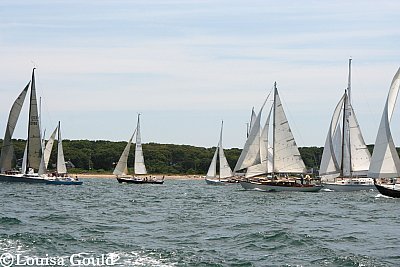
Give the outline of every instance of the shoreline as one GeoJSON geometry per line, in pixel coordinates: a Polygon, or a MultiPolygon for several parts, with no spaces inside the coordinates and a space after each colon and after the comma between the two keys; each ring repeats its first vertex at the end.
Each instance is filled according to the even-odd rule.
{"type": "MultiPolygon", "coordinates": [[[[165,180],[200,180],[204,178],[201,175],[150,175],[159,178],[160,178],[163,176],[164,176],[165,180]]],[[[95,178],[108,179],[112,179],[116,178],[116,176],[112,174],[69,174],[74,177],[77,176],[80,180],[81,178],[84,179],[88,178],[90,179],[95,178]]]]}

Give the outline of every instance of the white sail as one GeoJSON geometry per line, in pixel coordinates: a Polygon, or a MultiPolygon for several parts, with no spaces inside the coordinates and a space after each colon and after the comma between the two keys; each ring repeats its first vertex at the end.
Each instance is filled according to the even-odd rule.
{"type": "Polygon", "coordinates": [[[145,166],[143,153],[141,141],[140,128],[140,113],[138,116],[137,126],[136,139],[135,155],[134,168],[135,175],[136,174],[147,174],[146,166],[145,166]]]}
{"type": "Polygon", "coordinates": [[[34,69],[32,75],[31,87],[31,91],[29,112],[28,135],[27,163],[27,167],[26,172],[28,168],[32,168],[34,170],[38,170],[41,162],[42,154],[42,148],[40,128],[39,121],[38,107],[37,103],[35,83],[34,69]]]}
{"type": "Polygon", "coordinates": [[[58,128],[58,140],[57,159],[57,173],[59,174],[63,174],[67,173],[67,170],[64,155],[62,143],[61,132],[60,123],[59,121],[58,128]]]}
{"type": "Polygon", "coordinates": [[[26,143],[25,146],[23,157],[21,168],[21,170],[25,171],[27,168],[27,147],[28,143],[26,143]]]}
{"type": "Polygon", "coordinates": [[[0,159],[0,168],[1,172],[7,171],[12,169],[12,160],[14,156],[14,151],[11,139],[15,128],[26,96],[30,83],[30,81],[14,102],[10,111],[6,128],[5,132],[5,136],[3,142],[0,159]]]}
{"type": "Polygon", "coordinates": [[[251,131],[251,129],[253,126],[256,120],[257,115],[256,114],[254,110],[254,106],[252,109],[250,121],[248,130],[247,134],[247,138],[248,137],[251,131]]]}
{"type": "Polygon", "coordinates": [[[128,157],[132,141],[133,138],[136,132],[136,128],[134,132],[128,142],[122,154],[121,155],[119,160],[114,170],[113,174],[119,176],[128,174],[128,165],[127,167],[128,157]]]}
{"type": "Polygon", "coordinates": [[[351,167],[351,160],[350,139],[350,126],[349,122],[350,114],[350,108],[348,95],[346,90],[345,95],[343,110],[344,118],[342,128],[343,126],[342,138],[343,136],[342,143],[342,155],[343,159],[341,163],[342,164],[341,171],[342,171],[341,175],[347,177],[351,176],[352,171],[351,167]]]}
{"type": "Polygon", "coordinates": [[[48,165],[50,157],[52,150],[53,145],[55,140],[55,138],[58,128],[58,126],[57,126],[49,138],[45,146],[44,153],[44,161],[46,169],[48,168],[48,165]]]}
{"type": "Polygon", "coordinates": [[[222,122],[220,135],[219,146],[219,156],[220,170],[219,177],[222,178],[232,177],[233,176],[232,171],[229,165],[225,156],[222,144],[222,138],[223,126],[223,122],[222,122]]]}
{"type": "Polygon", "coordinates": [[[340,116],[344,101],[345,95],[343,95],[336,107],[332,117],[331,122],[327,136],[322,156],[319,173],[322,175],[333,174],[340,173],[340,158],[336,152],[341,146],[341,137],[338,141],[338,136],[340,137],[340,126],[339,122],[340,116]]]}
{"type": "Polygon", "coordinates": [[[245,177],[248,178],[260,175],[265,174],[272,171],[272,148],[269,144],[268,135],[269,130],[270,118],[272,111],[272,106],[268,115],[267,119],[260,136],[260,153],[261,163],[258,164],[253,166],[248,167],[246,172],[245,177]]]}
{"type": "Polygon", "coordinates": [[[213,157],[209,167],[208,171],[206,175],[207,178],[215,178],[216,176],[216,171],[217,157],[219,148],[219,144],[216,149],[213,157]]]}
{"type": "Polygon", "coordinates": [[[244,169],[257,164],[261,163],[260,154],[260,127],[261,114],[267,100],[266,99],[258,114],[252,127],[243,149],[241,153],[234,169],[235,172],[239,170],[244,169]]]}
{"type": "Polygon", "coordinates": [[[274,147],[273,154],[274,159],[273,163],[274,173],[305,173],[305,165],[302,159],[297,146],[293,135],[290,128],[288,121],[284,112],[280,98],[277,90],[275,86],[274,107],[274,125],[273,130],[274,136],[273,149],[274,147]]]}
{"type": "Polygon", "coordinates": [[[357,173],[359,175],[366,175],[368,171],[370,164],[371,156],[369,151],[362,136],[360,127],[357,120],[355,113],[351,105],[350,104],[350,109],[351,113],[349,117],[349,124],[350,140],[351,170],[353,173],[357,173]]]}
{"type": "Polygon", "coordinates": [[[382,116],[376,139],[368,175],[373,178],[381,178],[398,177],[400,173],[400,159],[396,150],[393,140],[390,128],[390,123],[400,87],[400,67],[392,81],[382,116]]]}

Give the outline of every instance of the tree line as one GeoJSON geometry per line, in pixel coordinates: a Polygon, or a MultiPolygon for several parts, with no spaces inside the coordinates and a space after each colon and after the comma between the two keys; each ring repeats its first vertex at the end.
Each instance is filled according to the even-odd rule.
{"type": "MultiPolygon", "coordinates": [[[[214,147],[208,148],[186,145],[147,143],[142,145],[146,166],[149,173],[160,174],[206,174],[216,148],[214,147]]],[[[68,170],[72,173],[92,172],[103,173],[111,173],[119,159],[121,154],[127,143],[101,140],[92,141],[88,140],[63,140],[63,144],[65,160],[73,163],[75,168],[68,170]]],[[[307,168],[317,170],[319,167],[323,150],[323,147],[301,147],[299,150],[307,168]]],[[[232,169],[235,165],[241,152],[240,148],[224,149],[227,160],[232,169]]],[[[19,139],[14,139],[13,141],[15,156],[15,160],[22,158],[25,146],[25,140],[19,139]]],[[[56,146],[54,144],[49,163],[49,169],[52,170],[52,165],[56,163],[56,146]]],[[[133,144],[128,159],[128,168],[133,168],[134,156],[134,146],[133,144]]],[[[1,145],[3,140],[0,140],[1,145]]]]}

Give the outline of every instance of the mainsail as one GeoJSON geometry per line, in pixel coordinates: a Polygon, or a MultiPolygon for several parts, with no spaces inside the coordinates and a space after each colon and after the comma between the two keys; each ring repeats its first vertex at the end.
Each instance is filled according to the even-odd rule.
{"type": "Polygon", "coordinates": [[[12,169],[12,160],[14,157],[14,151],[11,139],[19,117],[27,92],[29,88],[30,81],[23,90],[15,101],[10,111],[6,128],[5,135],[1,152],[0,161],[0,169],[2,173],[12,169]]]}
{"type": "Polygon", "coordinates": [[[42,152],[42,147],[39,120],[38,108],[36,94],[35,81],[34,72],[34,68],[32,73],[31,90],[30,100],[29,115],[28,132],[27,163],[27,167],[25,173],[29,172],[29,168],[32,168],[34,170],[38,170],[41,162],[42,152]]]}
{"type": "Polygon", "coordinates": [[[141,141],[140,128],[140,113],[138,116],[137,124],[136,141],[135,154],[134,169],[134,173],[137,174],[147,174],[147,171],[145,166],[143,153],[141,141]]]}
{"type": "Polygon", "coordinates": [[[59,174],[63,174],[67,173],[67,170],[64,155],[62,143],[61,132],[60,123],[59,121],[58,128],[58,140],[57,159],[57,173],[59,174]]]}
{"type": "Polygon", "coordinates": [[[390,128],[390,123],[400,88],[400,68],[399,68],[392,81],[384,109],[375,143],[374,149],[368,174],[371,178],[381,178],[398,177],[400,173],[400,159],[396,150],[393,140],[390,128]]]}

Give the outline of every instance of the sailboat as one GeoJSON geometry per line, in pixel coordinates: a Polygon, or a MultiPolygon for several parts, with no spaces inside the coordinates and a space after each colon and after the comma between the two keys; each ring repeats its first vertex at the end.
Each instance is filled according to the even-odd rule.
{"type": "Polygon", "coordinates": [[[49,175],[47,175],[48,179],[47,184],[62,185],[80,185],[84,182],[78,180],[77,178],[73,178],[68,175],[65,161],[62,143],[61,132],[60,120],[57,127],[53,133],[50,137],[46,145],[44,152],[44,159],[46,170],[47,168],[49,159],[52,148],[54,142],[55,132],[58,131],[57,148],[57,155],[56,172],[49,175]]]}
{"type": "Polygon", "coordinates": [[[374,150],[372,156],[371,163],[369,168],[368,175],[374,179],[375,186],[382,195],[396,198],[400,198],[400,184],[397,183],[397,179],[400,175],[400,159],[395,146],[391,132],[390,123],[393,114],[400,87],[400,68],[399,68],[392,81],[382,116],[375,143],[374,150]]]}
{"type": "Polygon", "coordinates": [[[222,144],[223,121],[222,121],[219,141],[207,173],[205,180],[207,184],[216,185],[223,185],[231,183],[236,183],[236,179],[233,179],[233,174],[225,156],[222,144]],[[219,155],[219,174],[218,176],[216,170],[217,168],[217,158],[219,155]]]}
{"type": "Polygon", "coordinates": [[[128,183],[143,184],[147,183],[154,184],[164,184],[164,176],[161,180],[153,176],[143,176],[148,174],[145,166],[143,153],[141,141],[140,126],[140,115],[138,113],[137,126],[133,134],[129,140],[115,168],[113,173],[116,177],[119,183],[128,183]],[[134,168],[134,176],[128,174],[128,167],[127,165],[129,152],[133,137],[136,135],[135,153],[134,168]]]}
{"type": "Polygon", "coordinates": [[[349,61],[349,70],[348,87],[337,105],[333,114],[325,144],[320,166],[320,174],[322,182],[325,188],[336,191],[345,191],[368,190],[374,188],[373,178],[367,178],[367,174],[370,163],[371,156],[365,143],[353,108],[350,100],[351,84],[351,58],[349,61]]]}
{"type": "Polygon", "coordinates": [[[234,172],[247,168],[246,178],[240,182],[241,186],[245,189],[251,190],[268,191],[295,191],[314,192],[318,191],[323,187],[312,183],[308,180],[305,184],[302,176],[305,172],[305,165],[301,157],[282,106],[282,105],[275,82],[274,87],[274,99],[272,108],[268,116],[267,122],[262,130],[260,126],[261,114],[268,98],[265,101],[256,118],[242,152],[234,169],[234,172]],[[268,143],[269,117],[273,111],[273,126],[272,131],[273,137],[272,150],[268,143]],[[300,174],[300,177],[294,177],[293,174],[300,174]],[[259,177],[263,174],[268,175],[265,177],[259,177]]]}
{"type": "Polygon", "coordinates": [[[42,183],[47,183],[45,172],[42,149],[42,143],[40,129],[38,108],[36,95],[35,78],[35,67],[32,72],[32,79],[26,86],[15,101],[10,111],[5,133],[3,144],[0,157],[0,181],[11,182],[42,183]],[[14,148],[11,140],[27,93],[30,87],[30,90],[28,126],[28,136],[24,156],[23,165],[21,171],[16,170],[12,168],[12,163],[14,156],[14,148]]]}

